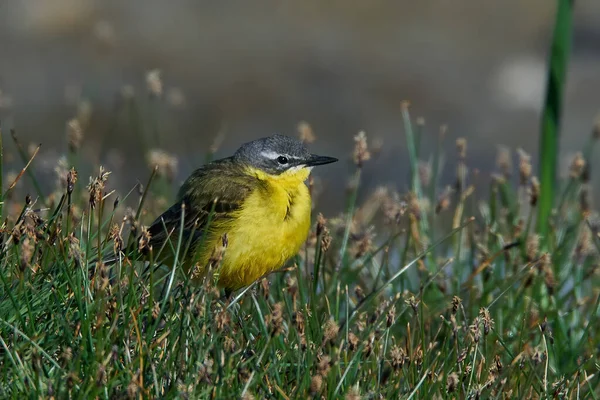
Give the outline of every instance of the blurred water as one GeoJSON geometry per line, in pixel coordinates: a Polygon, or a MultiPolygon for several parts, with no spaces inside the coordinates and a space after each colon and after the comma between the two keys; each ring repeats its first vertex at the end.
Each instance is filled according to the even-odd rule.
{"type": "MultiPolygon", "coordinates": [[[[545,77],[544,67],[554,16],[553,3],[546,0],[487,2],[476,0],[449,2],[375,1],[365,2],[332,1],[274,2],[145,1],[29,0],[0,4],[0,100],[0,115],[4,129],[15,127],[25,142],[44,142],[43,156],[49,160],[64,149],[65,122],[75,115],[78,96],[90,100],[93,106],[91,127],[86,131],[83,152],[88,161],[116,163],[119,148],[126,169],[120,172],[121,185],[127,186],[147,177],[143,150],[133,128],[114,129],[115,100],[125,85],[130,85],[143,100],[142,119],[156,121],[161,147],[180,156],[180,179],[204,161],[204,153],[219,131],[226,133],[218,155],[228,155],[243,141],[275,132],[295,134],[298,121],[310,121],[318,138],[313,151],[345,158],[351,152],[353,135],[364,128],[372,141],[380,138],[384,145],[376,158],[365,167],[365,184],[370,187],[393,181],[400,190],[407,188],[405,173],[407,164],[399,103],[409,99],[413,115],[426,117],[424,153],[431,152],[440,124],[450,125],[446,145],[449,163],[453,163],[454,140],[461,135],[469,139],[468,161],[486,177],[494,168],[496,145],[519,146],[536,153],[539,115],[545,77]],[[160,68],[165,87],[166,104],[158,114],[146,100],[145,72],[160,68]]],[[[567,154],[583,147],[600,106],[600,1],[577,1],[574,40],[564,119],[563,152],[567,154]]],[[[341,162],[318,171],[327,182],[329,197],[344,187],[344,180],[336,179],[349,165],[341,162]]],[[[451,180],[452,168],[445,168],[446,179],[451,180]]]]}

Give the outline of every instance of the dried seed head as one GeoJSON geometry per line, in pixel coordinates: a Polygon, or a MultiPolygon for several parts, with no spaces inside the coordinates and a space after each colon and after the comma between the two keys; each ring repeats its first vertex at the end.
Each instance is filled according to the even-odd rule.
{"type": "Polygon", "coordinates": [[[394,345],[391,349],[390,354],[391,364],[395,371],[396,370],[400,370],[404,366],[407,356],[405,351],[404,348],[394,345]]]}
{"type": "Polygon", "coordinates": [[[540,184],[538,178],[534,175],[531,179],[529,191],[530,201],[530,205],[533,207],[537,205],[537,202],[539,198],[540,192],[540,184]]]}
{"type": "Polygon", "coordinates": [[[241,398],[241,400],[255,400],[255,396],[248,391],[246,391],[241,398]]]}
{"type": "Polygon", "coordinates": [[[476,316],[473,322],[469,327],[469,333],[471,338],[474,343],[478,343],[481,337],[480,324],[480,318],[476,316]]]}
{"type": "Polygon", "coordinates": [[[350,351],[354,351],[358,349],[359,343],[359,339],[353,332],[349,332],[348,337],[348,348],[350,351]]]}
{"type": "Polygon", "coordinates": [[[74,186],[77,181],[78,176],[76,170],[72,167],[67,174],[67,180],[66,178],[67,184],[67,193],[70,194],[74,191],[74,186]]]}
{"type": "Polygon", "coordinates": [[[579,179],[583,173],[586,166],[586,162],[581,152],[576,153],[571,162],[569,169],[569,175],[571,179],[579,179]]]}
{"type": "Polygon", "coordinates": [[[323,382],[323,379],[321,375],[316,375],[311,378],[310,388],[310,392],[313,396],[319,393],[321,390],[323,382]]]}
{"type": "Polygon", "coordinates": [[[544,253],[542,256],[541,261],[544,280],[545,285],[550,295],[553,295],[556,287],[557,283],[551,263],[551,259],[550,254],[544,253]]]}
{"type": "Polygon", "coordinates": [[[66,127],[66,132],[67,140],[70,152],[75,153],[78,151],[81,146],[81,143],[83,139],[83,130],[81,124],[79,120],[74,118],[67,122],[66,127]]]}
{"type": "Polygon", "coordinates": [[[150,243],[152,237],[150,232],[146,227],[142,227],[142,231],[138,241],[138,249],[140,253],[144,254],[148,254],[152,249],[152,247],[150,243]]]}
{"type": "Polygon", "coordinates": [[[297,310],[293,316],[293,322],[295,325],[297,330],[300,335],[303,335],[305,331],[305,319],[302,311],[297,310]]]}
{"type": "Polygon", "coordinates": [[[317,217],[316,233],[318,237],[319,236],[320,236],[326,228],[326,224],[327,220],[324,217],[322,213],[319,213],[317,217]]]}
{"type": "Polygon", "coordinates": [[[480,317],[483,324],[484,330],[484,334],[488,336],[490,329],[494,327],[494,322],[487,308],[481,308],[479,314],[480,317]]]}
{"type": "Polygon", "coordinates": [[[273,310],[270,314],[266,316],[266,324],[270,327],[272,336],[278,336],[283,330],[283,302],[278,302],[273,306],[273,310]]]}
{"type": "Polygon", "coordinates": [[[178,161],[177,157],[162,150],[158,149],[154,149],[149,151],[147,158],[148,165],[150,169],[157,168],[157,175],[166,177],[170,181],[174,180],[177,174],[178,168],[178,161]]]}
{"type": "Polygon", "coordinates": [[[438,198],[438,200],[435,211],[437,215],[438,214],[443,211],[445,211],[449,209],[451,202],[451,195],[453,192],[453,190],[451,186],[447,186],[443,192],[442,192],[438,198]]]}
{"type": "Polygon", "coordinates": [[[31,267],[31,261],[34,249],[34,248],[29,237],[27,237],[21,242],[20,255],[20,263],[21,271],[25,271],[27,269],[31,267]]]}
{"type": "Polygon", "coordinates": [[[318,359],[317,369],[317,373],[323,377],[327,377],[328,374],[330,370],[330,368],[332,364],[330,356],[326,355],[321,355],[318,359]]]}
{"type": "Polygon", "coordinates": [[[451,393],[455,391],[459,384],[459,378],[457,373],[455,372],[454,372],[447,376],[446,388],[448,393],[451,393]]]}
{"type": "Polygon", "coordinates": [[[300,140],[304,143],[312,143],[315,141],[316,137],[313,130],[311,126],[308,122],[304,121],[302,121],[298,124],[297,128],[300,140]]]}
{"type": "Polygon", "coordinates": [[[395,318],[396,310],[395,305],[392,305],[388,311],[387,314],[386,320],[386,324],[388,328],[392,326],[395,320],[395,318]]]}
{"type": "Polygon", "coordinates": [[[110,172],[105,170],[103,166],[100,166],[99,172],[98,176],[94,178],[90,177],[90,182],[88,185],[88,190],[90,195],[89,199],[89,203],[91,208],[95,208],[97,204],[101,202],[106,182],[110,173],[110,172]]]}
{"type": "Polygon", "coordinates": [[[373,239],[375,235],[372,227],[363,232],[352,235],[353,244],[350,250],[351,253],[355,259],[361,258],[372,250],[373,239]]]}
{"type": "Polygon", "coordinates": [[[357,284],[354,291],[358,301],[362,301],[365,296],[364,293],[363,288],[358,285],[357,284]]]}
{"type": "Polygon", "coordinates": [[[381,202],[381,208],[383,212],[384,218],[384,223],[390,225],[396,224],[400,223],[402,217],[408,209],[408,204],[404,201],[400,201],[400,195],[396,192],[391,193],[385,188],[378,189],[378,190],[382,199],[381,202]]]}
{"type": "Polygon", "coordinates": [[[324,230],[321,236],[321,248],[323,252],[327,252],[331,245],[332,239],[328,228],[324,226],[324,230]]]}
{"type": "Polygon", "coordinates": [[[121,252],[123,248],[124,243],[123,240],[121,233],[121,228],[120,226],[114,223],[109,232],[109,240],[113,241],[113,250],[115,255],[119,255],[121,252]]]}
{"type": "Polygon", "coordinates": [[[330,320],[327,320],[323,328],[324,342],[327,342],[332,341],[337,338],[337,337],[339,330],[339,325],[332,319],[328,319],[330,320]]]}
{"type": "Polygon", "coordinates": [[[415,193],[411,192],[407,195],[408,212],[416,219],[419,220],[421,219],[421,206],[419,202],[418,198],[415,193]]]}
{"type": "Polygon", "coordinates": [[[518,147],[517,152],[519,159],[519,168],[520,184],[524,186],[526,185],[530,178],[532,173],[531,156],[522,149],[518,147]]]}
{"type": "Polygon", "coordinates": [[[135,374],[133,378],[131,380],[127,387],[127,394],[128,398],[132,400],[136,398],[139,390],[139,386],[137,381],[138,377],[137,379],[138,374],[135,374]]]}
{"type": "Polygon", "coordinates": [[[260,282],[259,287],[262,294],[265,299],[268,299],[270,294],[270,282],[267,278],[263,278],[260,282]]]}
{"type": "Polygon", "coordinates": [[[496,160],[497,166],[505,178],[508,179],[512,173],[512,157],[511,152],[509,148],[505,146],[499,146],[496,160]]]}
{"type": "Polygon", "coordinates": [[[230,326],[231,320],[229,313],[225,310],[223,309],[215,315],[215,320],[216,328],[218,331],[222,331],[230,326]]]}
{"type": "Polygon", "coordinates": [[[462,303],[462,300],[457,296],[453,296],[452,303],[452,313],[454,316],[457,312],[462,303]]]}
{"type": "Polygon", "coordinates": [[[535,234],[532,234],[528,236],[526,243],[526,251],[527,261],[530,262],[536,259],[538,255],[539,251],[539,246],[540,242],[539,235],[535,234]]]}
{"type": "Polygon", "coordinates": [[[162,96],[163,90],[163,84],[161,78],[161,71],[157,69],[146,72],[146,82],[149,93],[154,96],[158,97],[162,96]]]}
{"type": "Polygon", "coordinates": [[[353,387],[350,388],[346,394],[345,399],[346,400],[361,400],[361,396],[359,391],[358,388],[353,386],[353,387]]]}
{"type": "Polygon", "coordinates": [[[367,145],[367,139],[365,131],[360,131],[354,138],[355,143],[354,154],[353,159],[354,157],[354,163],[360,168],[363,166],[364,162],[372,158],[367,145]]]}
{"type": "Polygon", "coordinates": [[[417,313],[418,309],[418,304],[419,306],[420,301],[412,295],[404,302],[412,308],[414,313],[417,313]]]}

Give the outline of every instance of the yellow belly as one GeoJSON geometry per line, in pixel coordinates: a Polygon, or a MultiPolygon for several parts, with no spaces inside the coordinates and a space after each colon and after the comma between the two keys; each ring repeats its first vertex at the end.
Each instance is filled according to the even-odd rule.
{"type": "MultiPolygon", "coordinates": [[[[233,290],[249,285],[266,274],[282,267],[288,259],[296,255],[307,237],[310,227],[311,200],[307,187],[301,182],[292,190],[274,185],[269,185],[267,189],[263,188],[255,190],[246,200],[240,210],[236,214],[235,220],[227,228],[228,246],[224,254],[219,272],[219,286],[233,290]]],[[[207,258],[207,251],[202,260],[207,258]]]]}

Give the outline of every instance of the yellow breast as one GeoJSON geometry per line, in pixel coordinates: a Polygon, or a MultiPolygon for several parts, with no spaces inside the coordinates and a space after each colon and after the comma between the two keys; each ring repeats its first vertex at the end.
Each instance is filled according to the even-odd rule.
{"type": "Polygon", "coordinates": [[[310,173],[310,169],[304,168],[274,176],[257,170],[251,171],[261,183],[244,202],[228,232],[228,246],[222,261],[219,278],[219,286],[234,290],[249,285],[266,274],[283,266],[285,262],[296,254],[306,239],[310,228],[311,200],[308,190],[304,182],[310,173]]]}

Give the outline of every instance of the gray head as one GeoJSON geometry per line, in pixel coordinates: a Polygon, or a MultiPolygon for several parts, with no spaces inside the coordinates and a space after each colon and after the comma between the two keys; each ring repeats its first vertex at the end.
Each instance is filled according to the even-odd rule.
{"type": "Polygon", "coordinates": [[[233,156],[236,161],[242,162],[271,174],[279,174],[293,168],[312,167],[318,165],[331,163],[338,160],[335,158],[311,154],[303,143],[296,139],[282,135],[277,134],[272,136],[259,139],[246,143],[239,148],[233,156]]]}

